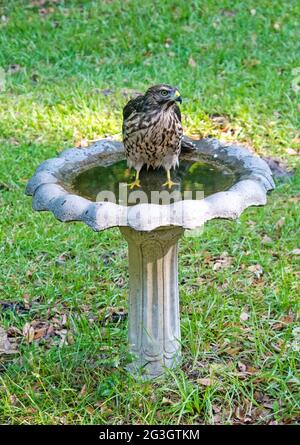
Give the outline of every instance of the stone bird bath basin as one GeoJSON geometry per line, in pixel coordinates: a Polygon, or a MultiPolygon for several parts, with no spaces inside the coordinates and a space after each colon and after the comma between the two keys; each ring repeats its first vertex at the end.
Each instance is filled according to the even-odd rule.
{"type": "Polygon", "coordinates": [[[33,209],[37,211],[51,211],[60,222],[81,221],[97,232],[117,226],[127,241],[129,254],[129,346],[134,358],[129,368],[134,373],[141,373],[146,378],[155,377],[163,373],[166,367],[172,367],[180,362],[180,331],[178,277],[178,241],[186,230],[200,229],[206,221],[216,218],[236,219],[249,206],[265,205],[268,191],[275,188],[271,172],[266,162],[237,145],[227,145],[213,139],[194,141],[184,138],[190,148],[181,154],[180,168],[171,174],[178,183],[171,198],[162,185],[165,179],[165,172],[142,172],[141,177],[142,188],[129,191],[124,182],[129,182],[129,175],[124,158],[123,144],[115,141],[101,140],[86,149],[72,149],[62,152],[58,157],[47,160],[40,165],[27,185],[26,193],[33,196],[33,209]]]}

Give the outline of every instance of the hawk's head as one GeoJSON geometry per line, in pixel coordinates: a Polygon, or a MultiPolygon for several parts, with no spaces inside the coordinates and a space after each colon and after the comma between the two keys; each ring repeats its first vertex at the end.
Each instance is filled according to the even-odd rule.
{"type": "Polygon", "coordinates": [[[171,102],[182,102],[182,99],[180,93],[177,88],[175,88],[169,85],[163,84],[158,84],[160,85],[155,85],[149,88],[146,92],[145,97],[151,101],[149,102],[153,102],[157,104],[162,105],[171,102]]]}

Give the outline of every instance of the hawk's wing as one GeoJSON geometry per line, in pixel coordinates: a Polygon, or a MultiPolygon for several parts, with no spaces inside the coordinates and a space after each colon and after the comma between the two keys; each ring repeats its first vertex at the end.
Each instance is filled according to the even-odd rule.
{"type": "Polygon", "coordinates": [[[132,114],[133,113],[137,113],[141,112],[143,107],[144,101],[144,97],[145,96],[141,95],[135,98],[131,99],[125,106],[123,109],[123,124],[122,129],[123,137],[125,137],[125,125],[126,121],[132,114]]]}
{"type": "Polygon", "coordinates": [[[123,120],[125,120],[134,112],[138,112],[142,111],[143,104],[144,100],[144,96],[142,95],[141,95],[135,98],[130,100],[126,105],[123,110],[123,120]]]}

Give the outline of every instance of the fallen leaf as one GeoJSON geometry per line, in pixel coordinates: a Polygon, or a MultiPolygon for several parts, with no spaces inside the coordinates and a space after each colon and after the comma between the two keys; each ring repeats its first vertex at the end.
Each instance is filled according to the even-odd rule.
{"type": "Polygon", "coordinates": [[[30,308],[30,295],[27,293],[26,293],[23,295],[24,307],[27,310],[31,309],[30,308]]]}
{"type": "Polygon", "coordinates": [[[300,195],[294,195],[296,196],[292,196],[288,198],[288,201],[294,203],[298,203],[300,200],[300,195]]]}
{"type": "Polygon", "coordinates": [[[299,152],[292,148],[287,148],[286,151],[287,154],[290,155],[294,156],[295,155],[299,155],[299,152]]]}
{"type": "Polygon", "coordinates": [[[101,401],[98,401],[94,403],[94,407],[100,409],[101,414],[105,415],[109,415],[113,413],[113,410],[107,406],[105,402],[101,401]]]}
{"type": "Polygon", "coordinates": [[[278,322],[277,322],[272,325],[272,329],[275,330],[281,330],[289,324],[294,322],[294,316],[292,315],[288,315],[281,317],[278,322]]]}
{"type": "Polygon", "coordinates": [[[82,138],[84,139],[79,140],[76,142],[75,143],[75,147],[80,148],[85,148],[89,146],[89,142],[88,139],[82,138]]]}
{"type": "Polygon", "coordinates": [[[10,337],[22,337],[22,332],[19,328],[12,326],[7,329],[7,335],[10,337]]]}
{"type": "Polygon", "coordinates": [[[213,270],[216,271],[220,270],[220,269],[229,267],[232,264],[233,258],[229,256],[228,252],[223,252],[220,256],[216,261],[213,266],[213,270]]]}
{"type": "Polygon", "coordinates": [[[220,413],[222,409],[221,408],[219,405],[213,404],[212,407],[213,412],[216,414],[220,413]]]}
{"type": "Polygon", "coordinates": [[[48,326],[47,326],[34,330],[34,340],[36,340],[43,337],[47,334],[48,330],[48,326]]]}
{"type": "Polygon", "coordinates": [[[16,345],[11,342],[8,338],[8,336],[6,331],[4,328],[0,327],[0,356],[3,355],[16,354],[19,352],[16,348],[16,345]]]}
{"type": "Polygon", "coordinates": [[[279,219],[275,224],[275,229],[277,229],[277,230],[283,227],[285,223],[285,217],[283,217],[279,219]]]}
{"type": "Polygon", "coordinates": [[[87,386],[88,385],[84,384],[81,389],[78,396],[80,398],[82,398],[86,395],[87,391],[87,386]]]}
{"type": "Polygon", "coordinates": [[[95,411],[95,408],[91,407],[93,406],[88,406],[87,405],[86,410],[88,413],[88,414],[92,415],[95,411]]]}
{"type": "Polygon", "coordinates": [[[116,323],[122,321],[126,319],[128,315],[128,311],[121,307],[119,308],[109,307],[100,310],[100,314],[104,313],[104,321],[105,323],[110,322],[116,323]]]}
{"type": "Polygon", "coordinates": [[[34,271],[31,269],[30,269],[26,271],[26,275],[30,280],[32,278],[34,271]]]}
{"type": "Polygon", "coordinates": [[[238,347],[229,347],[224,350],[228,355],[229,355],[233,357],[234,357],[240,352],[240,348],[238,347]]]}
{"type": "Polygon", "coordinates": [[[273,240],[268,236],[266,235],[265,234],[261,240],[261,242],[263,245],[267,245],[272,244],[273,240]]]}
{"type": "Polygon", "coordinates": [[[28,343],[31,343],[34,339],[34,329],[31,325],[31,324],[27,322],[24,326],[23,329],[23,335],[28,343]]]}
{"type": "Polygon", "coordinates": [[[28,311],[28,309],[25,309],[25,307],[23,303],[16,302],[12,301],[0,300],[0,305],[1,309],[5,310],[9,310],[9,309],[18,313],[20,313],[28,311]]]}
{"type": "Polygon", "coordinates": [[[215,383],[213,379],[209,378],[200,378],[195,381],[200,385],[205,386],[211,386],[215,383]]]}
{"type": "Polygon", "coordinates": [[[256,264],[251,266],[250,267],[249,265],[248,270],[251,272],[258,278],[260,278],[263,274],[263,269],[261,265],[260,264],[256,264]]]}
{"type": "Polygon", "coordinates": [[[174,404],[172,400],[168,398],[164,397],[163,398],[161,402],[162,405],[172,405],[174,404]]]}
{"type": "Polygon", "coordinates": [[[9,397],[9,401],[12,406],[16,406],[20,405],[20,401],[19,400],[15,394],[11,394],[9,397]]]}
{"type": "Polygon", "coordinates": [[[37,409],[33,407],[28,407],[27,406],[26,411],[28,414],[33,414],[37,412],[37,409]]]}
{"type": "Polygon", "coordinates": [[[290,253],[293,255],[300,255],[300,248],[295,248],[297,249],[293,249],[290,253]]]}
{"type": "Polygon", "coordinates": [[[191,56],[190,55],[188,62],[188,63],[192,68],[196,68],[197,64],[193,57],[191,56]]]}
{"type": "Polygon", "coordinates": [[[232,17],[236,16],[236,11],[227,9],[222,9],[221,12],[222,15],[226,17],[232,17]]]}
{"type": "Polygon", "coordinates": [[[238,362],[238,366],[237,364],[239,371],[242,371],[240,372],[245,373],[247,369],[247,367],[244,363],[240,362],[238,362]]]}
{"type": "Polygon", "coordinates": [[[247,321],[249,318],[249,314],[247,312],[243,311],[242,313],[241,311],[240,317],[240,321],[247,321]]]}

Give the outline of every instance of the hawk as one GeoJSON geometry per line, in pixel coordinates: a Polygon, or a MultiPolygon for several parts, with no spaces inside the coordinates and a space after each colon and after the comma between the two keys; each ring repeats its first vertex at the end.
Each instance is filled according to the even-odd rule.
{"type": "Polygon", "coordinates": [[[161,84],[150,87],[143,96],[141,95],[129,101],[123,110],[123,139],[128,166],[133,167],[136,171],[136,176],[134,181],[130,184],[130,188],[140,187],[139,173],[144,164],[155,169],[162,166],[167,171],[167,180],[163,185],[171,188],[175,184],[171,179],[170,170],[178,165],[183,131],[181,123],[181,114],[177,103],[182,101],[181,96],[177,88],[165,84],[161,84]]]}

